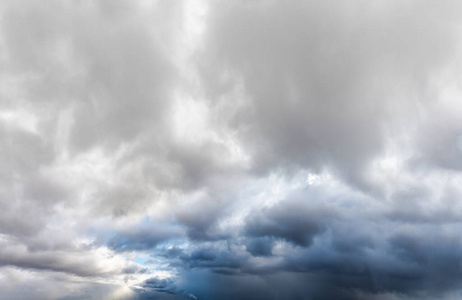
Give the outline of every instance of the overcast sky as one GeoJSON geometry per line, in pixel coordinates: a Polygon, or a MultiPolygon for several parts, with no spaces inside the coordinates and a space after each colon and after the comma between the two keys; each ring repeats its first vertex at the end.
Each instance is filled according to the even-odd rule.
{"type": "Polygon", "coordinates": [[[0,4],[0,299],[41,300],[255,299],[363,300],[462,299],[462,1],[382,0],[315,1],[97,0],[65,1],[57,0],[3,0],[0,4]]]}

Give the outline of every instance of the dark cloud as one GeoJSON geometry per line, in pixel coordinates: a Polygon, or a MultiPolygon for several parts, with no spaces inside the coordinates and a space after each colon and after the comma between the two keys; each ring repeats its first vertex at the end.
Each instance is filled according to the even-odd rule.
{"type": "MultiPolygon", "coordinates": [[[[141,292],[141,299],[147,298],[148,299],[153,299],[149,297],[150,291],[154,291],[158,293],[165,293],[175,295],[181,295],[185,297],[178,297],[185,300],[186,298],[193,299],[198,299],[195,295],[187,291],[179,290],[172,279],[161,279],[157,277],[153,277],[144,281],[143,286],[148,290],[141,292]]],[[[152,295],[154,299],[158,299],[154,295],[152,295]]]]}
{"type": "Polygon", "coordinates": [[[389,293],[388,297],[399,297],[406,295],[407,299],[417,299],[421,297],[442,297],[442,291],[460,289],[460,269],[457,263],[461,258],[459,252],[460,244],[451,237],[440,239],[436,238],[437,232],[431,233],[431,237],[423,238],[424,232],[416,228],[418,236],[403,232],[389,237],[386,241],[376,236],[365,238],[342,236],[342,228],[335,228],[329,243],[319,242],[308,248],[297,247],[279,257],[275,266],[254,263],[244,256],[237,256],[230,250],[208,248],[197,250],[182,259],[192,271],[182,271],[183,276],[192,276],[184,278],[186,286],[200,299],[222,298],[267,299],[295,298],[306,299],[365,299],[389,293]],[[199,277],[204,281],[197,281],[199,277]]]}
{"type": "Polygon", "coordinates": [[[416,299],[420,297],[443,297],[443,291],[459,290],[460,269],[457,262],[462,258],[459,254],[460,242],[458,238],[454,238],[455,231],[442,234],[444,225],[415,223],[411,224],[383,216],[378,220],[376,215],[363,215],[359,218],[352,219],[351,211],[345,210],[342,216],[337,215],[335,209],[322,211],[306,192],[295,197],[284,200],[268,209],[252,213],[248,216],[260,215],[265,217],[266,222],[252,222],[250,217],[246,218],[247,239],[201,247],[189,253],[173,248],[168,258],[177,261],[172,266],[182,269],[181,274],[197,272],[205,281],[194,287],[188,286],[190,278],[183,279],[182,284],[186,284],[198,297],[207,299],[215,297],[253,299],[280,299],[285,297],[307,299],[357,299],[397,297],[397,299],[416,299]],[[329,225],[324,229],[313,234],[308,230],[304,232],[305,223],[299,221],[298,226],[288,226],[280,216],[291,215],[297,216],[297,212],[312,222],[321,220],[329,225]],[[288,281],[305,286],[292,290],[279,284],[274,277],[283,282],[288,281]],[[252,228],[259,226],[265,230],[263,235],[252,236],[248,230],[248,224],[252,224],[252,228]],[[271,226],[262,226],[270,220],[284,228],[293,229],[282,234],[271,226]],[[228,290],[226,286],[239,286],[239,292],[228,290]],[[310,241],[302,245],[295,237],[310,237],[299,241],[310,241]],[[311,221],[309,212],[317,212],[311,221]],[[303,200],[303,194],[308,197],[303,200]]]}
{"type": "Polygon", "coordinates": [[[248,236],[257,237],[273,237],[280,238],[300,246],[308,246],[312,243],[313,237],[324,230],[325,226],[319,221],[333,216],[335,212],[309,205],[310,199],[303,200],[297,199],[281,202],[267,209],[252,214],[247,217],[245,228],[245,232],[248,236]]]}
{"type": "MultiPolygon", "coordinates": [[[[213,240],[226,238],[227,233],[222,233],[217,227],[216,223],[223,211],[223,207],[220,207],[219,199],[202,199],[201,202],[191,206],[181,208],[176,215],[177,222],[185,227],[188,237],[193,240],[213,240]]],[[[226,203],[222,203],[223,206],[226,203]]]]}
{"type": "Polygon", "coordinates": [[[309,274],[291,273],[281,272],[281,273],[264,276],[247,275],[237,276],[229,276],[221,274],[202,272],[193,272],[187,274],[190,284],[191,291],[200,299],[260,299],[355,299],[351,292],[339,290],[331,286],[326,286],[324,281],[309,274]],[[200,278],[203,280],[196,280],[194,285],[192,285],[193,278],[200,278]]]}
{"type": "Polygon", "coordinates": [[[271,256],[272,254],[272,250],[274,243],[273,239],[266,237],[267,238],[263,237],[264,238],[254,238],[249,240],[246,245],[246,250],[254,256],[271,256]]]}
{"type": "Polygon", "coordinates": [[[180,257],[185,268],[192,269],[196,268],[213,270],[213,272],[227,274],[235,274],[239,273],[241,268],[245,268],[246,261],[248,257],[244,254],[238,253],[230,249],[218,247],[203,247],[193,251],[188,255],[184,255],[180,257]]]}

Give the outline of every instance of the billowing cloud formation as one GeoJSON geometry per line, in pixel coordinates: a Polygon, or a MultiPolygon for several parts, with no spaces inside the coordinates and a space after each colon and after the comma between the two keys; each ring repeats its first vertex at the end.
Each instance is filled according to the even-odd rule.
{"type": "Polygon", "coordinates": [[[461,4],[457,1],[346,1],[230,1],[83,1],[72,3],[53,1],[5,1],[0,4],[0,258],[0,298],[13,299],[459,299],[462,292],[461,249],[462,144],[461,67],[461,4]]]}

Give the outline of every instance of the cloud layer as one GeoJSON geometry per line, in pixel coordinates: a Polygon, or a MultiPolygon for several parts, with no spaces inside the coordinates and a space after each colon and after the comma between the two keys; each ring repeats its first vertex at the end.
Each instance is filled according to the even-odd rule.
{"type": "Polygon", "coordinates": [[[462,294],[461,241],[462,117],[461,90],[461,4],[457,1],[348,1],[216,1],[82,1],[76,3],[4,0],[0,8],[0,299],[252,299],[457,299],[462,294]]]}

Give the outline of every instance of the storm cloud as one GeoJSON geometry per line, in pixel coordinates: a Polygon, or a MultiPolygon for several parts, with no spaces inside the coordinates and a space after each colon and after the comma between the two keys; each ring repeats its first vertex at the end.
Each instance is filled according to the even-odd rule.
{"type": "Polygon", "coordinates": [[[457,1],[345,1],[150,1],[3,1],[0,5],[0,271],[0,299],[242,299],[456,299],[462,296],[462,240],[459,234],[462,228],[462,107],[461,4],[457,1]]]}

